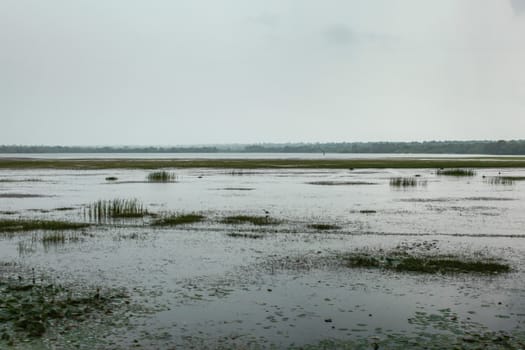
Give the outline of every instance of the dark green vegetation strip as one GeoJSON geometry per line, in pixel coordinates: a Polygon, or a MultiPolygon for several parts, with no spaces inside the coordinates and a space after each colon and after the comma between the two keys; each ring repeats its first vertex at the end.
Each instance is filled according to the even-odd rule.
{"type": "Polygon", "coordinates": [[[111,200],[100,200],[91,204],[84,209],[84,215],[91,220],[100,221],[112,218],[140,218],[148,215],[148,211],[144,207],[142,203],[136,199],[115,199],[111,200]]]}
{"type": "Polygon", "coordinates": [[[153,226],[174,226],[184,224],[190,224],[194,223],[199,222],[205,219],[205,216],[198,214],[181,214],[179,215],[171,215],[157,220],[153,222],[153,226]]]}
{"type": "Polygon", "coordinates": [[[17,338],[24,338],[24,334],[30,337],[41,337],[55,320],[63,320],[79,322],[83,320],[93,312],[110,313],[112,309],[116,307],[116,301],[126,297],[120,292],[114,292],[102,293],[99,289],[78,291],[64,286],[53,284],[38,283],[33,279],[32,283],[26,284],[21,281],[9,279],[0,279],[0,293],[2,297],[0,301],[0,338],[13,346],[17,338]]]}
{"type": "Polygon", "coordinates": [[[421,255],[398,254],[394,253],[382,255],[376,255],[361,253],[353,253],[342,257],[348,267],[375,268],[382,268],[402,272],[435,273],[470,273],[493,274],[509,272],[511,267],[508,264],[491,260],[482,261],[458,257],[434,255],[425,256],[421,255]]]}
{"type": "Polygon", "coordinates": [[[438,175],[451,176],[475,176],[475,172],[471,169],[462,169],[456,168],[454,169],[439,169],[436,174],[438,175]]]}
{"type": "Polygon", "coordinates": [[[333,160],[325,159],[321,160],[307,159],[302,160],[298,159],[178,159],[174,160],[156,159],[39,159],[17,158],[6,158],[0,159],[0,168],[7,169],[37,169],[41,168],[58,169],[76,169],[80,170],[97,169],[147,169],[170,168],[233,168],[238,169],[271,168],[322,168],[326,169],[359,168],[459,168],[463,167],[472,168],[488,168],[525,167],[525,157],[501,158],[487,157],[457,158],[415,159],[411,158],[357,159],[346,160],[340,159],[333,160]]]}
{"type": "Polygon", "coordinates": [[[20,219],[16,220],[0,220],[0,232],[15,232],[20,231],[43,230],[60,230],[79,229],[84,228],[89,226],[89,224],[83,223],[66,222],[62,221],[42,220],[23,220],[20,219]]]}
{"type": "Polygon", "coordinates": [[[223,219],[221,223],[230,224],[249,224],[261,226],[266,225],[278,224],[279,222],[266,216],[258,216],[240,215],[235,216],[229,216],[223,219]]]}
{"type": "Polygon", "coordinates": [[[341,229],[341,227],[336,225],[330,224],[325,224],[319,223],[321,224],[309,224],[308,227],[317,230],[336,230],[341,229]]]}

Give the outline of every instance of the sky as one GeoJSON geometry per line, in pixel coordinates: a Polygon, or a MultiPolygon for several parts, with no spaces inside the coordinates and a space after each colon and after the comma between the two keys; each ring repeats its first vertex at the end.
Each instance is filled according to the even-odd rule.
{"type": "Polygon", "coordinates": [[[0,5],[0,144],[65,145],[186,145],[231,143],[525,139],[525,0],[147,0],[1,0],[0,5]]]}

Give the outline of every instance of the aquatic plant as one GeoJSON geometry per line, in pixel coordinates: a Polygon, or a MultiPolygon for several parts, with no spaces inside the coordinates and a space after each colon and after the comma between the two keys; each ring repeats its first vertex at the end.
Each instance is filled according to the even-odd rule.
{"type": "Polygon", "coordinates": [[[256,239],[260,239],[264,237],[265,236],[261,234],[247,233],[243,233],[234,232],[230,233],[227,233],[226,235],[233,238],[239,238],[256,239]]]}
{"type": "Polygon", "coordinates": [[[496,274],[510,271],[510,266],[506,263],[490,259],[481,260],[448,255],[419,255],[395,252],[377,254],[359,253],[351,253],[342,257],[347,267],[380,268],[402,272],[435,273],[441,273],[445,274],[456,273],[467,273],[496,274]]]}
{"type": "Polygon", "coordinates": [[[71,222],[48,220],[23,220],[25,219],[8,220],[0,219],[0,232],[15,232],[20,231],[43,230],[64,230],[79,229],[84,228],[90,225],[86,223],[71,222]]]}
{"type": "Polygon", "coordinates": [[[164,217],[161,218],[153,222],[153,226],[173,226],[185,224],[189,224],[199,222],[205,219],[205,216],[200,214],[192,213],[190,214],[176,214],[164,217]]]}
{"type": "Polygon", "coordinates": [[[148,174],[147,179],[150,182],[173,182],[175,181],[177,177],[175,173],[173,173],[165,171],[158,171],[148,174]]]}
{"type": "Polygon", "coordinates": [[[23,339],[27,337],[37,338],[42,336],[50,326],[58,320],[65,319],[69,321],[81,321],[94,312],[108,313],[117,306],[116,301],[127,297],[121,292],[112,291],[102,292],[99,288],[93,289],[76,290],[72,288],[36,279],[33,271],[33,275],[27,283],[24,278],[19,276],[18,280],[1,278],[0,283],[0,293],[2,297],[0,301],[0,322],[3,326],[2,339],[9,345],[14,345],[15,340],[19,338],[23,339]]]}
{"type": "Polygon", "coordinates": [[[244,224],[249,223],[249,224],[261,226],[266,225],[270,225],[280,223],[276,220],[272,219],[267,216],[260,216],[240,215],[234,216],[229,216],[220,221],[225,224],[244,224]]]}
{"type": "Polygon", "coordinates": [[[62,244],[66,242],[66,235],[62,232],[54,232],[49,234],[45,234],[42,238],[42,243],[45,245],[62,244]]]}
{"type": "Polygon", "coordinates": [[[475,171],[471,169],[466,169],[454,168],[452,169],[441,169],[437,170],[436,174],[438,175],[447,176],[459,176],[457,177],[464,176],[475,176],[475,171]]]}
{"type": "Polygon", "coordinates": [[[417,179],[416,177],[393,177],[395,178],[390,178],[389,182],[390,186],[397,187],[411,187],[422,186],[426,185],[426,181],[417,179]]]}
{"type": "Polygon", "coordinates": [[[336,230],[341,229],[341,227],[337,225],[320,223],[316,223],[318,224],[309,224],[308,227],[317,230],[336,230]]]}
{"type": "Polygon", "coordinates": [[[494,177],[489,177],[484,179],[485,182],[492,185],[511,185],[515,184],[515,180],[514,180],[511,178],[499,176],[492,176],[494,177]]]}
{"type": "Polygon", "coordinates": [[[148,213],[143,204],[136,199],[114,199],[112,200],[100,200],[91,204],[84,209],[84,214],[91,220],[99,221],[111,218],[137,218],[146,216],[148,213]]]}
{"type": "Polygon", "coordinates": [[[117,181],[118,179],[118,177],[112,176],[108,176],[110,177],[106,177],[105,180],[108,181],[117,181]]]}
{"type": "Polygon", "coordinates": [[[332,186],[350,186],[369,185],[376,185],[378,184],[374,182],[358,181],[314,181],[312,182],[308,182],[306,183],[311,185],[332,186]]]}

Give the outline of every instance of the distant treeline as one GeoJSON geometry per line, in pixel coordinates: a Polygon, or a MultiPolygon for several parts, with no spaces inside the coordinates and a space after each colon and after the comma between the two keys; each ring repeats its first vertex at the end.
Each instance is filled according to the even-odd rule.
{"type": "Polygon", "coordinates": [[[305,143],[238,145],[196,146],[162,147],[154,147],[116,146],[108,147],[80,146],[34,146],[12,145],[0,145],[0,153],[215,153],[219,152],[266,153],[380,153],[461,154],[515,155],[525,155],[525,140],[515,140],[507,141],[501,140],[499,141],[437,141],[415,142],[356,142],[324,143],[305,143]]]}

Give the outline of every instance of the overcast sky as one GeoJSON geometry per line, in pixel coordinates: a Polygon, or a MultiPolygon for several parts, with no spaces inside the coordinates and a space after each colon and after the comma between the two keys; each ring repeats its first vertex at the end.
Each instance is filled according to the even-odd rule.
{"type": "Polygon", "coordinates": [[[525,0],[141,0],[1,0],[0,8],[0,144],[121,145],[170,145],[216,143],[295,142],[461,139],[525,139],[525,0]]]}

